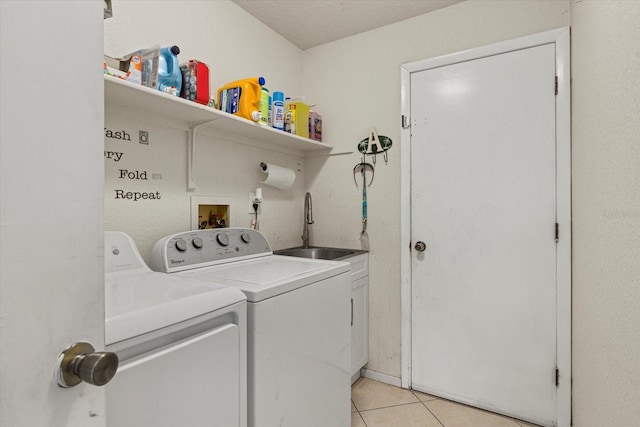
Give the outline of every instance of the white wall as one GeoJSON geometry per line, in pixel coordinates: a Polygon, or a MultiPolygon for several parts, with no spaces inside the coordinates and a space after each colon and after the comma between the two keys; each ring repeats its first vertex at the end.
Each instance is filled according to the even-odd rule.
{"type": "MultiPolygon", "coordinates": [[[[314,198],[313,244],[359,247],[361,192],[353,185],[352,168],[360,159],[355,147],[372,126],[395,141],[388,166],[378,157],[375,180],[369,192],[369,231],[371,243],[370,369],[395,377],[400,377],[399,180],[400,64],[463,50],[572,24],[573,117],[573,283],[573,413],[575,426],[632,425],[640,416],[637,410],[640,357],[638,294],[640,235],[638,113],[640,62],[638,55],[640,1],[563,1],[467,1],[433,13],[301,52],[228,2],[197,2],[196,25],[199,31],[190,32],[157,24],[166,21],[163,11],[150,10],[148,2],[114,2],[115,18],[105,22],[105,52],[116,55],[154,44],[180,44],[184,57],[195,57],[211,64],[213,88],[241,76],[265,74],[268,87],[306,95],[324,117],[324,139],[336,145],[334,153],[349,152],[353,154],[314,157],[304,161],[304,187],[296,187],[291,195],[281,196],[273,208],[294,225],[278,224],[278,231],[284,231],[279,247],[299,244],[303,190],[310,189],[314,198]],[[243,37],[226,37],[234,25],[243,30],[243,37]]],[[[188,228],[188,194],[182,192],[184,181],[184,130],[152,125],[169,132],[157,145],[178,159],[170,186],[175,194],[175,206],[144,213],[163,220],[165,229],[152,228],[139,212],[119,214],[114,206],[107,208],[107,226],[131,231],[147,250],[154,240],[174,228],[188,228]]],[[[220,144],[226,158],[242,165],[236,168],[223,165],[218,173],[213,168],[198,180],[206,184],[201,194],[229,195],[244,200],[256,177],[235,181],[224,178],[230,170],[250,169],[263,156],[280,159],[280,155],[238,147],[207,137],[212,158],[220,144]]],[[[118,123],[137,129],[151,119],[124,114],[106,117],[108,126],[118,123]]],[[[295,156],[285,158],[286,164],[296,164],[303,159],[295,156]]],[[[268,227],[268,238],[277,239],[275,231],[268,227]]],[[[161,160],[158,167],[165,171],[169,167],[161,160]]]]}
{"type": "Polygon", "coordinates": [[[99,350],[104,349],[104,280],[102,202],[102,124],[104,120],[101,71],[103,6],[97,1],[52,2],[2,1],[0,5],[0,175],[0,425],[8,427],[37,426],[64,427],[103,427],[106,423],[104,389],[84,384],[68,389],[58,387],[54,373],[60,352],[76,341],[89,341],[99,350]]]}
{"type": "MultiPolygon", "coordinates": [[[[262,186],[265,200],[260,209],[260,230],[265,234],[275,249],[301,245],[304,186],[303,160],[301,156],[243,144],[239,141],[222,138],[212,133],[199,132],[196,148],[196,192],[186,191],[187,137],[186,125],[164,120],[142,112],[107,104],[105,127],[110,130],[126,130],[132,137],[132,143],[105,138],[105,150],[126,152],[120,163],[105,158],[105,229],[125,231],[133,237],[146,261],[154,243],[164,235],[191,229],[191,196],[212,196],[233,199],[235,214],[231,226],[250,226],[252,216],[249,193],[262,186]],[[257,169],[261,160],[296,170],[296,182],[291,190],[282,191],[258,183],[266,177],[257,169]],[[160,192],[162,199],[135,201],[115,199],[117,190],[160,192]],[[147,171],[148,181],[120,179],[120,169],[147,171]],[[138,130],[149,131],[150,145],[138,144],[138,130]],[[152,174],[161,175],[162,179],[151,179],[152,174]]],[[[138,49],[158,45],[163,46],[178,45],[181,50],[179,58],[182,63],[193,57],[206,63],[210,66],[211,94],[228,81],[255,76],[264,76],[269,90],[282,90],[288,95],[301,95],[301,51],[230,1],[165,1],[158,3],[113,0],[114,17],[105,21],[105,53],[111,56],[120,56],[138,49]],[[167,17],[175,11],[185,16],[173,20],[167,17]]]]}
{"type": "Polygon", "coordinates": [[[230,1],[205,1],[164,0],[160,3],[131,0],[112,0],[113,17],[104,21],[104,53],[110,56],[120,56],[139,49],[155,45],[164,46],[178,45],[181,50],[179,57],[181,62],[193,58],[203,61],[209,65],[212,91],[228,82],[247,77],[262,76],[266,77],[266,85],[271,91],[278,90],[297,95],[301,89],[301,51],[248,13],[230,1]]]}
{"type": "Polygon", "coordinates": [[[400,65],[407,62],[424,59],[564,26],[569,24],[569,3],[564,1],[468,1],[405,21],[304,51],[303,59],[305,92],[318,104],[317,110],[323,114],[323,131],[326,139],[337,147],[335,151],[356,151],[352,154],[306,159],[307,186],[314,196],[314,206],[338,206],[334,215],[315,215],[313,243],[359,247],[361,192],[353,184],[352,169],[361,157],[356,149],[357,142],[367,136],[370,127],[377,127],[378,133],[392,137],[395,146],[389,151],[389,165],[378,156],[374,183],[368,191],[368,227],[371,245],[370,260],[370,360],[367,368],[399,379],[401,370],[400,349],[400,190],[400,65]]]}
{"type": "Polygon", "coordinates": [[[571,1],[572,40],[573,156],[573,415],[575,427],[638,425],[640,417],[640,276],[640,1],[571,1]]]}

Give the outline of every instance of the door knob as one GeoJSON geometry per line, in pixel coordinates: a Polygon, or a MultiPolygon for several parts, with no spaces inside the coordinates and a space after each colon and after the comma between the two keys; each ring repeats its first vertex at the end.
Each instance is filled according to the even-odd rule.
{"type": "Polygon", "coordinates": [[[59,357],[59,365],[57,369],[58,385],[65,388],[72,387],[79,384],[83,381],[93,385],[100,386],[107,384],[115,375],[117,370],[119,361],[116,353],[110,352],[95,352],[94,348],[91,344],[84,342],[79,342],[72,345],[61,353],[59,357]]]}
{"type": "Polygon", "coordinates": [[[425,251],[426,247],[426,245],[424,242],[420,241],[418,241],[417,243],[416,241],[415,247],[414,247],[416,251],[421,252],[425,251]]]}

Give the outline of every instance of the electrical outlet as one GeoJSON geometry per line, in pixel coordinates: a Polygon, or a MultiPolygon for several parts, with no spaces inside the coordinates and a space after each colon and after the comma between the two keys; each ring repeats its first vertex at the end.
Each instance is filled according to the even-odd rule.
{"type": "MultiPolygon", "coordinates": [[[[249,192],[249,211],[248,213],[253,216],[255,213],[253,206],[255,199],[256,195],[255,192],[249,192]]],[[[258,203],[258,214],[262,213],[261,212],[261,203],[258,203]]]]}

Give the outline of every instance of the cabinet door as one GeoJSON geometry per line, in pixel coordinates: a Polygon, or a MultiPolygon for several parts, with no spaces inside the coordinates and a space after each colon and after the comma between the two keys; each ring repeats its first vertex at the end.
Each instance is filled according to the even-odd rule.
{"type": "Polygon", "coordinates": [[[352,308],[351,337],[351,374],[353,375],[359,371],[368,361],[368,275],[352,282],[351,298],[352,308]]]}

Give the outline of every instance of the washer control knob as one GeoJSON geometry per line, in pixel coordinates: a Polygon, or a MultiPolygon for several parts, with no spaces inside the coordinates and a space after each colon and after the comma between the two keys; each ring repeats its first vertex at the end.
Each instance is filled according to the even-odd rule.
{"type": "Polygon", "coordinates": [[[185,252],[187,249],[187,245],[186,241],[182,239],[178,239],[175,243],[175,248],[180,252],[185,252]]]}
{"type": "Polygon", "coordinates": [[[251,242],[251,235],[248,233],[244,232],[241,234],[241,238],[243,242],[248,244],[249,243],[251,242]]]}
{"type": "Polygon", "coordinates": [[[228,246],[229,244],[229,238],[227,234],[225,233],[219,233],[216,238],[218,243],[222,246],[228,246]]]}
{"type": "Polygon", "coordinates": [[[194,248],[198,249],[202,249],[203,245],[203,241],[200,237],[196,237],[192,240],[192,244],[194,248]]]}

